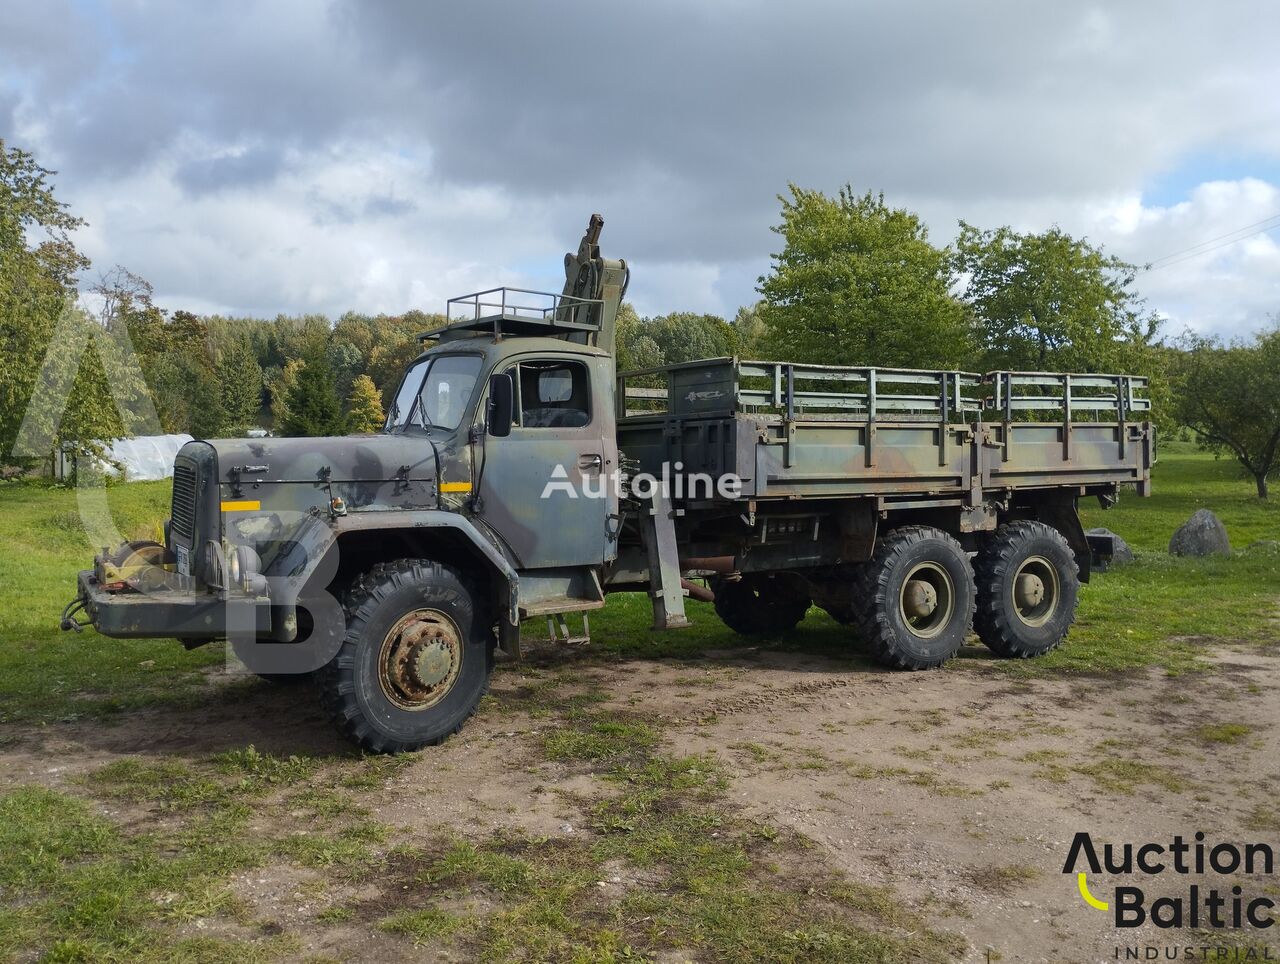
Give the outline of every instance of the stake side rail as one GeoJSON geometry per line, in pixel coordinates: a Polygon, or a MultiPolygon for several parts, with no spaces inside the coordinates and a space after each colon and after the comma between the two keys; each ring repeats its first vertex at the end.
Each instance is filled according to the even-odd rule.
{"type": "Polygon", "coordinates": [[[736,473],[745,481],[743,496],[784,498],[919,494],[921,498],[962,497],[971,504],[1016,488],[1092,487],[1134,483],[1144,492],[1154,454],[1145,376],[1027,372],[966,372],[813,365],[717,358],[618,374],[616,396],[620,447],[647,472],[680,462],[686,472],[736,473]]]}

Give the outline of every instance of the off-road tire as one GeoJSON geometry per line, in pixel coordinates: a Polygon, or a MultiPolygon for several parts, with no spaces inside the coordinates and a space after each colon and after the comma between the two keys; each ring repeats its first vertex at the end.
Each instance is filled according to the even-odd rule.
{"type": "Polygon", "coordinates": [[[482,601],[464,575],[450,566],[423,559],[405,559],[377,565],[356,579],[343,597],[347,631],[336,657],[316,673],[321,703],[340,732],[370,752],[380,753],[407,752],[438,744],[461,729],[487,691],[494,660],[495,641],[482,601]],[[436,704],[414,710],[397,705],[388,695],[379,667],[385,642],[400,620],[419,609],[444,614],[458,630],[461,664],[450,686],[436,704]]]}
{"type": "Polygon", "coordinates": [[[971,627],[974,605],[973,577],[966,552],[953,537],[934,527],[913,526],[894,529],[879,539],[872,559],[857,568],[854,578],[856,630],[882,664],[894,669],[915,670],[935,668],[949,660],[962,645],[971,627]],[[949,588],[948,608],[937,617],[938,624],[923,637],[911,624],[904,610],[905,584],[913,573],[923,574],[949,588]]]}
{"type": "Polygon", "coordinates": [[[800,591],[787,578],[769,575],[751,574],[736,580],[721,578],[713,579],[710,585],[715,597],[714,607],[717,614],[727,627],[740,635],[755,637],[771,637],[789,632],[803,619],[811,604],[809,596],[800,591]]]}
{"type": "Polygon", "coordinates": [[[1032,521],[1014,521],[1001,526],[979,553],[974,565],[977,590],[977,607],[974,622],[976,633],[986,646],[1002,658],[1028,658],[1045,654],[1061,644],[1074,620],[1079,592],[1078,567],[1073,553],[1062,534],[1048,524],[1032,521]],[[1052,585],[1053,607],[1042,615],[1030,608],[1026,619],[1015,598],[1019,571],[1035,573],[1043,586],[1052,585]]]}

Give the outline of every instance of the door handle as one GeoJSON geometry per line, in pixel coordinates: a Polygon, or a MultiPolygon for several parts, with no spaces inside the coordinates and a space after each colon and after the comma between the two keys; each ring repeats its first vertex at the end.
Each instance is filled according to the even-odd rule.
{"type": "Polygon", "coordinates": [[[579,467],[583,469],[601,469],[603,464],[602,454],[582,454],[579,459],[579,467]]]}

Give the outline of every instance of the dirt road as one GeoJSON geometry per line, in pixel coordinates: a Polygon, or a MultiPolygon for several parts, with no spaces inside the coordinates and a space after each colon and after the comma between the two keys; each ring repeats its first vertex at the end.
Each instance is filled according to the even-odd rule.
{"type": "MultiPolygon", "coordinates": [[[[933,929],[959,936],[950,951],[965,960],[1114,961],[1117,947],[1246,943],[1183,931],[1115,930],[1109,913],[1088,907],[1062,866],[1074,834],[1087,830],[1096,842],[1162,842],[1203,831],[1209,841],[1280,843],[1280,757],[1274,749],[1280,719],[1278,651],[1255,648],[1215,653],[1212,671],[1171,678],[1151,671],[1119,677],[1022,678],[972,650],[945,672],[903,674],[789,653],[735,649],[692,661],[604,661],[588,654],[536,655],[529,664],[502,667],[480,713],[459,736],[392,769],[356,795],[368,818],[392,829],[381,850],[434,834],[467,841],[591,839],[602,834],[595,806],[619,790],[589,752],[559,752],[577,714],[589,707],[593,720],[641,721],[662,758],[703,757],[724,774],[720,805],[760,828],[777,852],[890,895],[933,929]]],[[[0,780],[6,785],[37,783],[84,795],[84,776],[123,758],[197,760],[250,744],[266,754],[332,756],[338,769],[357,765],[319,717],[309,696],[219,675],[211,677],[209,698],[186,710],[147,710],[113,725],[70,723],[18,738],[0,749],[0,780]]],[[[232,933],[263,919],[298,938],[302,952],[339,957],[466,959],[467,942],[421,946],[368,923],[394,906],[386,877],[350,880],[285,860],[236,874],[231,887],[248,913],[200,926],[232,933]],[[340,904],[370,911],[343,917],[323,912],[340,904]]],[[[596,868],[601,906],[612,906],[661,882],[615,859],[596,868]]],[[[146,801],[111,800],[97,805],[127,827],[165,820],[164,812],[146,801]]],[[[482,917],[499,899],[490,887],[449,896],[446,909],[482,917]]],[[[281,833],[303,814],[285,805],[253,819],[251,831],[281,833]]],[[[1274,878],[1216,878],[1217,886],[1278,897],[1274,878]]],[[[1194,878],[1135,878],[1152,896],[1184,892],[1194,878]]],[[[660,948],[659,960],[712,959],[707,948],[660,948]]],[[[1088,880],[1094,894],[1106,894],[1114,880],[1104,873],[1088,880]]]]}

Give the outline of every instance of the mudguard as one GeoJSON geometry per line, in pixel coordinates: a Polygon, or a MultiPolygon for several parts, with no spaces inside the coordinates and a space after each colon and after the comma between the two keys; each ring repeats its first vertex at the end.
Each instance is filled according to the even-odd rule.
{"type": "Polygon", "coordinates": [[[343,534],[364,531],[418,531],[445,528],[458,532],[485,561],[505,589],[506,607],[505,620],[513,626],[519,624],[519,576],[512,564],[471,519],[457,512],[442,510],[420,510],[406,511],[386,510],[357,512],[315,525],[299,534],[296,551],[279,556],[265,572],[270,576],[285,577],[298,586],[304,585],[323,566],[336,566],[337,558],[331,552],[340,551],[339,544],[343,534]]]}

